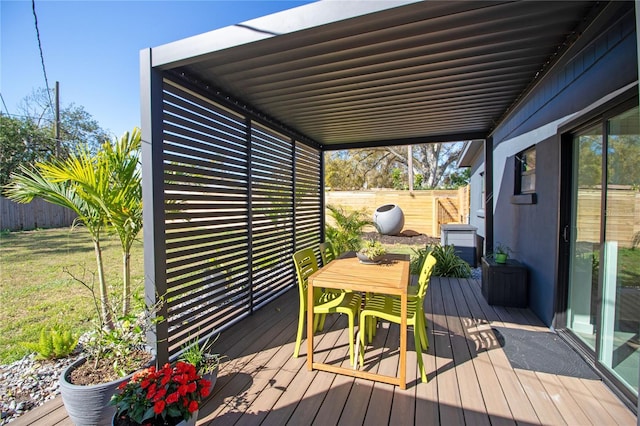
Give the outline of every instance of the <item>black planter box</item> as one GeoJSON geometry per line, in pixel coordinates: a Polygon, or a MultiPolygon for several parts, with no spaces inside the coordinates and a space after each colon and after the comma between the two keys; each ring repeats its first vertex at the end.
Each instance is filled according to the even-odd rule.
{"type": "Polygon", "coordinates": [[[516,260],[508,259],[506,264],[497,264],[493,258],[482,258],[482,293],[484,297],[490,305],[494,305],[523,308],[528,307],[528,272],[526,267],[516,260]]]}

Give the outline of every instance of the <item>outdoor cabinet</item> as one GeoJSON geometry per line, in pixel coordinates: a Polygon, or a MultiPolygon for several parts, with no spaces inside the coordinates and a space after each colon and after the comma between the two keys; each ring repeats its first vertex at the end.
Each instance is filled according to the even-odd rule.
{"type": "Polygon", "coordinates": [[[475,226],[464,224],[443,224],[441,227],[441,246],[454,245],[456,254],[474,268],[477,266],[476,245],[476,233],[477,229],[475,226]]]}
{"type": "Polygon", "coordinates": [[[494,259],[490,258],[482,258],[482,293],[484,297],[490,305],[494,305],[524,308],[528,307],[528,278],[527,268],[518,261],[510,259],[504,264],[496,263],[494,259]]]}

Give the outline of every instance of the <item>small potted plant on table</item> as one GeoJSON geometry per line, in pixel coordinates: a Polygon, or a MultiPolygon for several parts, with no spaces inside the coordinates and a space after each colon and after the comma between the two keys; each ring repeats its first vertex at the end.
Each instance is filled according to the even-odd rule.
{"type": "Polygon", "coordinates": [[[356,254],[361,263],[378,263],[383,257],[386,253],[385,249],[379,241],[366,240],[362,247],[356,254]]]}

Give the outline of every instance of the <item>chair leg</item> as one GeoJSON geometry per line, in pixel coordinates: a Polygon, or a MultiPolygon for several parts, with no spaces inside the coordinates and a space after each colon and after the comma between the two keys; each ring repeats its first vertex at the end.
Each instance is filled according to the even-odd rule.
{"type": "Polygon", "coordinates": [[[361,328],[359,333],[360,341],[359,359],[360,363],[360,367],[362,368],[364,363],[364,359],[365,345],[366,335],[368,331],[367,321],[369,321],[365,315],[361,315],[359,324],[361,328]]]}
{"type": "Polygon", "coordinates": [[[349,314],[348,313],[349,329],[349,346],[350,360],[350,364],[353,368],[356,364],[355,362],[354,347],[354,342],[355,322],[355,318],[353,314],[353,313],[349,314]]]}
{"type": "Polygon", "coordinates": [[[423,313],[417,312],[416,323],[415,327],[419,333],[421,345],[421,348],[426,351],[429,345],[428,339],[426,331],[426,321],[423,313]]]}
{"type": "Polygon", "coordinates": [[[319,322],[317,328],[315,326],[314,329],[316,331],[321,331],[323,330],[326,318],[326,314],[321,314],[319,315],[320,317],[319,322]]]}
{"type": "Polygon", "coordinates": [[[427,383],[427,379],[422,356],[421,343],[421,339],[420,334],[416,328],[419,324],[414,324],[414,342],[416,351],[419,370],[421,375],[421,379],[422,383],[427,383]]]}
{"type": "Polygon", "coordinates": [[[367,316],[366,318],[367,326],[367,332],[368,342],[370,343],[372,342],[375,335],[376,321],[375,317],[371,316],[367,316]]]}
{"type": "Polygon", "coordinates": [[[305,320],[304,322],[305,313],[304,309],[300,309],[299,316],[298,326],[296,340],[293,357],[296,358],[299,356],[299,352],[301,343],[304,326],[305,320]]]}

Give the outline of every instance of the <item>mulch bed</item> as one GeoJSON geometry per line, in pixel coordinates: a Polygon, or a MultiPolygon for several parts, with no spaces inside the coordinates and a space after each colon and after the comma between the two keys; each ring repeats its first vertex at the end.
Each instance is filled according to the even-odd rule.
{"type": "Polygon", "coordinates": [[[435,238],[430,236],[412,231],[405,231],[397,235],[382,235],[377,232],[366,232],[362,234],[363,239],[377,240],[384,244],[397,244],[421,246],[426,246],[427,244],[439,242],[439,238],[435,238]]]}

